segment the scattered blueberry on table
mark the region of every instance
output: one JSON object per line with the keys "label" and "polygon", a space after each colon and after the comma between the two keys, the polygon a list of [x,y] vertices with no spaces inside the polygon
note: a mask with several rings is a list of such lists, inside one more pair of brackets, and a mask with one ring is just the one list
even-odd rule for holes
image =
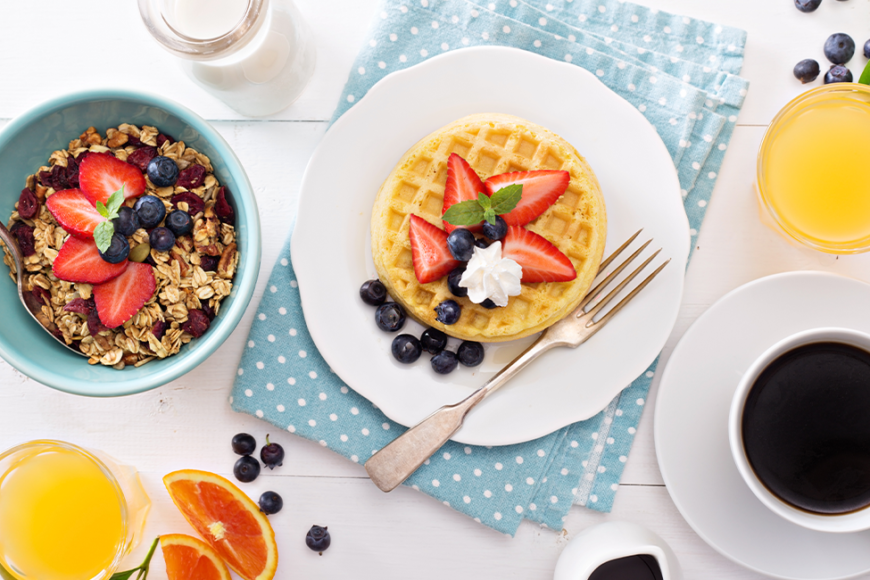
{"label": "scattered blueberry on table", "polygon": [[391,346],[391,350],[394,357],[398,362],[405,364],[411,364],[420,358],[423,350],[420,340],[409,334],[401,334],[394,339]]}
{"label": "scattered blueberry on table", "polygon": [[242,457],[235,463],[233,471],[234,475],[239,482],[248,483],[253,481],[259,476],[261,468],[257,459],[249,455],[247,455]]}
{"label": "scattered blueberry on table", "polygon": [[360,287],[360,298],[367,304],[373,306],[379,306],[385,302],[387,295],[387,290],[383,283],[378,280],[368,280]]}
{"label": "scattered blueberry on table", "polygon": [[853,78],[851,71],[847,68],[841,65],[833,65],[825,75],[824,79],[824,83],[827,84],[843,82],[852,82]]}
{"label": "scattered blueberry on table", "polygon": [[826,41],[824,47],[824,52],[827,59],[834,64],[841,65],[846,63],[854,56],[855,50],[855,42],[848,34],[842,33],[834,33]]}
{"label": "scattered blueberry on table", "polygon": [[431,358],[431,365],[434,371],[439,374],[448,374],[457,368],[459,361],[455,353],[448,350],[443,350]]}
{"label": "scattered blueberry on table", "polygon": [[812,12],[816,10],[819,6],[821,4],[821,0],[794,0],[796,8],[802,12]]}
{"label": "scattered blueberry on table", "polygon": [[460,363],[466,366],[471,367],[479,365],[483,362],[484,356],[484,349],[482,343],[471,341],[463,341],[457,351],[457,357]]}
{"label": "scattered blueberry on table", "polygon": [[446,333],[434,328],[429,328],[422,333],[420,340],[423,350],[431,354],[436,354],[441,351],[446,347],[448,339]]}
{"label": "scattered blueberry on table", "polygon": [[256,448],[256,440],[252,435],[245,433],[239,433],[232,438],[232,448],[235,453],[242,456],[253,454]]}
{"label": "scattered blueberry on table", "polygon": [[794,68],[794,76],[805,84],[814,81],[820,73],[820,67],[818,62],[813,59],[806,59],[799,62]]}
{"label": "scattered blueberry on table", "polygon": [[309,530],[306,535],[305,541],[307,546],[312,550],[320,553],[320,556],[331,544],[331,537],[326,527],[322,527],[314,524]]}
{"label": "scattered blueberry on table", "polygon": [[864,43],[863,53],[865,57],[866,58],[870,59],[870,39],[869,39]]}
{"label": "scattered blueberry on table", "polygon": [[283,507],[283,499],[278,493],[271,491],[265,491],[260,497],[258,503],[261,512],[267,515],[272,515],[278,513]]}
{"label": "scattered blueberry on table", "polygon": [[266,440],[267,445],[261,449],[260,457],[264,465],[270,469],[274,469],[274,467],[283,465],[285,454],[283,447],[277,443],[273,443],[269,441],[269,435],[267,435]]}

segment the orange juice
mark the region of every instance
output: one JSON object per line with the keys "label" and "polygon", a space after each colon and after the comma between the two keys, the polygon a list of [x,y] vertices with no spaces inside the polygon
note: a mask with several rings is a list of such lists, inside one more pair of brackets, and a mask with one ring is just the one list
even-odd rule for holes
{"label": "orange juice", "polygon": [[788,104],[772,122],[761,145],[758,166],[758,189],[764,204],[782,229],[792,237],[813,248],[833,253],[853,253],[870,250],[870,86],[842,83],[823,86],[805,93]]}
{"label": "orange juice", "polygon": [[64,580],[94,580],[108,578],[130,546],[127,504],[120,485],[104,463],[91,454],[74,446],[58,442],[41,441],[23,445],[0,456],[0,564],[16,578],[23,580],[39,579]]}

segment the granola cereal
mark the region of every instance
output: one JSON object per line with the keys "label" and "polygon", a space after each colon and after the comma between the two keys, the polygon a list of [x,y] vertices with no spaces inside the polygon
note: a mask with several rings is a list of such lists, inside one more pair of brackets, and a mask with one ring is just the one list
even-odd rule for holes
{"label": "granola cereal", "polygon": [[[229,192],[218,182],[208,157],[152,127],[125,123],[101,133],[94,127],[87,128],[63,150],[54,151],[49,157],[48,164],[27,177],[24,190],[7,224],[24,255],[25,289],[41,307],[40,322],[69,345],[75,345],[89,357],[88,362],[122,369],[128,366],[136,367],[178,353],[182,346],[205,333],[214,317],[219,314],[222,300],[230,294],[239,260],[232,204],[228,200]],[[79,188],[79,165],[90,153],[108,153],[145,173],[149,162],[157,156],[168,157],[177,163],[179,174],[174,186],[158,187],[146,177],[145,195],[154,195],[164,204],[167,216],[174,210],[186,211],[192,218],[192,232],[176,237],[175,244],[166,252],[149,247],[149,231],[141,227],[127,238],[130,260],[150,264],[157,288],[141,309],[117,328],[108,328],[102,323],[94,301],[94,285],[64,281],[55,276],[52,265],[69,236],[46,206],[46,200],[59,191]],[[15,265],[7,249],[0,244],[4,251],[4,262],[10,269],[10,276],[15,283]],[[123,206],[134,208],[136,197],[124,200]]]}

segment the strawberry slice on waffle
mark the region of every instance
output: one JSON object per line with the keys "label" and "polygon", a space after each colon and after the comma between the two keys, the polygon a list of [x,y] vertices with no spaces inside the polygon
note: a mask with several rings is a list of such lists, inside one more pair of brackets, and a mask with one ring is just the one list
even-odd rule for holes
{"label": "strawberry slice on waffle", "polygon": [[[495,175],[487,179],[485,183],[487,195],[491,196],[498,190],[513,184],[522,184],[522,196],[516,207],[508,213],[501,216],[509,226],[523,226],[539,216],[565,193],[570,181],[570,174],[566,171],[538,170],[534,171],[513,172]],[[445,203],[447,198],[445,193]]]}
{"label": "strawberry slice on waffle", "polygon": [[[486,193],[487,191],[481,179],[465,160],[456,153],[452,153],[448,158],[447,165],[448,170],[442,209],[442,215],[454,204],[470,200],[477,200],[479,192]],[[482,225],[468,226],[456,226],[443,221],[447,234],[460,227],[466,227],[473,231],[480,231]]]}
{"label": "strawberry slice on waffle", "polygon": [[447,232],[431,224],[424,219],[412,214],[410,218],[409,235],[415,274],[419,282],[423,284],[436,281],[446,275],[455,268],[461,266],[462,262],[454,259],[447,246]]}
{"label": "strawberry slice on waffle", "polygon": [[514,260],[522,267],[521,283],[558,282],[574,280],[577,276],[573,263],[555,246],[543,237],[531,231],[519,226],[508,227],[508,231],[503,240],[502,257]]}

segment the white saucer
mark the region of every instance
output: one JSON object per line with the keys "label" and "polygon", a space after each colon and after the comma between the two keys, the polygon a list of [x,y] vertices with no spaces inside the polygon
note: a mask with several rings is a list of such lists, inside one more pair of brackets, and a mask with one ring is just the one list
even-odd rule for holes
{"label": "white saucer", "polygon": [[821,272],[794,272],[767,277],[742,286],[719,300],[690,327],[673,352],[661,377],[655,415],[655,439],[659,465],[669,493],[684,518],[704,540],[723,555],[748,568],[773,577],[798,580],[833,580],[850,578],[870,571],[870,531],[842,534],[811,531],[778,517],[760,502],[741,479],[730,453],[727,423],[732,396],[744,371],[768,347],[791,334],[817,327],[844,327],[870,333],[870,285],[855,280]]}
{"label": "white saucer", "polygon": [[[512,48],[476,47],[446,53],[382,79],[330,129],[312,156],[303,179],[291,251],[306,320],[311,336],[327,363],[351,387],[378,406],[390,418],[406,426],[414,425],[442,405],[455,403],[480,386],[527,347],[534,338],[485,345],[485,363],[475,368],[461,367],[446,377],[433,372],[427,355],[411,365],[401,365],[391,355],[392,334],[381,332],[374,323],[374,309],[360,301],[357,291],[363,282],[377,276],[371,256],[369,227],[372,206],[380,185],[409,147],[438,128],[471,113],[503,112],[531,120],[561,135],[585,155],[601,183],[608,215],[607,253],[639,229],[674,263],[601,331],[580,349],[555,349],[530,365],[520,376],[471,413],[453,440],[475,445],[506,445],[531,440],[596,414],[650,365],[662,348],[678,315],[690,238],[677,175],[668,152],[654,128],[636,108],[607,88],[595,75],[576,66]],[[424,328],[409,321],[401,331],[419,336]],[[448,348],[455,351],[459,341],[451,341]]]}

